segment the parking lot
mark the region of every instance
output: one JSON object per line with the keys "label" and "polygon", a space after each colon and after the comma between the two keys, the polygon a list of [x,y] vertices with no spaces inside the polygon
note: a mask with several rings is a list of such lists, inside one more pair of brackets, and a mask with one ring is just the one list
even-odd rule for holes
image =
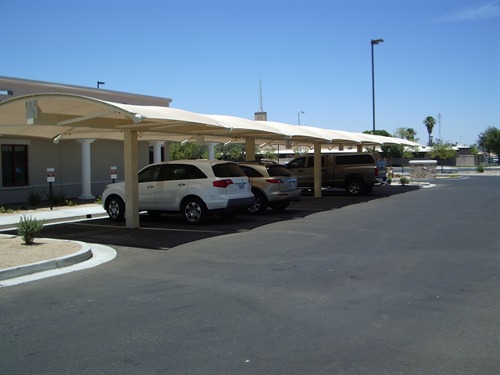
{"label": "parking lot", "polygon": [[283,212],[268,211],[264,216],[241,215],[232,221],[214,217],[201,226],[188,226],[176,215],[153,218],[141,215],[141,229],[128,229],[122,224],[100,219],[44,227],[44,236],[108,244],[118,251],[115,260],[90,269],[2,289],[2,340],[0,347],[2,370],[9,374],[34,373],[41,374],[80,373],[127,374],[148,373],[219,374],[499,374],[498,349],[498,218],[500,177],[474,177],[441,181],[429,189],[396,186],[376,188],[370,195],[359,198],[349,197],[342,191],[326,192],[321,199],[306,195]]}
{"label": "parking lot", "polygon": [[[225,219],[218,215],[212,215],[207,222],[201,225],[187,225],[178,214],[165,214],[161,216],[150,216],[145,213],[140,215],[140,229],[126,229],[124,222],[115,222],[105,218],[44,227],[41,236],[51,238],[76,240],[107,245],[125,246],[151,249],[166,250],[184,243],[221,235],[246,231],[271,223],[302,218],[308,215],[322,211],[340,209],[344,207],[413,191],[420,188],[415,185],[410,186],[376,186],[370,194],[358,197],[349,196],[344,190],[339,189],[325,190],[321,198],[314,198],[312,192],[304,192],[300,202],[292,202],[286,210],[280,211],[269,209],[262,215],[252,215],[243,213],[232,219]],[[7,233],[15,234],[14,230]]]}

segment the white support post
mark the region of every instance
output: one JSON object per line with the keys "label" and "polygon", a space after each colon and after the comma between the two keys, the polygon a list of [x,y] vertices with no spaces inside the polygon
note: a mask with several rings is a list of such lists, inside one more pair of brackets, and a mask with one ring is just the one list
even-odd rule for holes
{"label": "white support post", "polygon": [[90,200],[95,198],[91,193],[91,145],[96,139],[82,139],[77,141],[81,144],[81,162],[82,184],[82,192],[78,199],[86,200]]}
{"label": "white support post", "polygon": [[161,161],[161,149],[165,142],[163,141],[154,141],[153,144],[153,149],[154,163],[160,163]]}
{"label": "white support post", "polygon": [[208,156],[208,160],[215,160],[215,143],[211,142],[209,142],[208,144],[207,142]]}

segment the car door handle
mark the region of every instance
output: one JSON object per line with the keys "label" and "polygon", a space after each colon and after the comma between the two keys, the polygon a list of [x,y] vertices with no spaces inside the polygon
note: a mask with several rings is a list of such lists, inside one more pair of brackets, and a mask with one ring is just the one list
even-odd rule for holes
{"label": "car door handle", "polygon": [[148,184],[147,189],[153,189],[154,187],[154,185],[149,185]]}
{"label": "car door handle", "polygon": [[186,186],[186,183],[179,183],[178,186]]}

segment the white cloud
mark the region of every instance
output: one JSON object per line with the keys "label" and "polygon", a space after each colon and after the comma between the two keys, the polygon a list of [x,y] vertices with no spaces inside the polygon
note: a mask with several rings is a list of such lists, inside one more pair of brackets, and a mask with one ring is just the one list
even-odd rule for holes
{"label": "white cloud", "polygon": [[437,21],[473,21],[487,19],[497,17],[500,15],[500,4],[496,3],[490,3],[463,8],[449,14],[437,18]]}

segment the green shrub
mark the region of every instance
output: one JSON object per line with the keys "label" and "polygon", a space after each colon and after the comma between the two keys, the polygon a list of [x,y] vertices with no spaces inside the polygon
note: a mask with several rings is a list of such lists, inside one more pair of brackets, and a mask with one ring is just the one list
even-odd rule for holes
{"label": "green shrub", "polygon": [[54,206],[62,205],[66,203],[66,197],[63,193],[59,192],[58,193],[54,192],[53,193],[51,198],[50,195],[51,194],[46,194],[47,201],[50,203]]}
{"label": "green shrub", "polygon": [[484,171],[484,169],[483,165],[478,165],[476,169],[478,171],[476,172],[483,173]]}
{"label": "green shrub", "polygon": [[15,210],[8,208],[3,207],[5,206],[0,206],[0,214],[11,213],[15,212],[13,211]]}
{"label": "green shrub", "polygon": [[403,175],[400,179],[400,184],[404,186],[405,185],[409,183],[410,182],[409,178],[408,178],[404,176]]}
{"label": "green shrub", "polygon": [[38,204],[42,201],[42,197],[40,193],[36,191],[28,190],[26,194],[26,198],[30,206],[38,206]]}
{"label": "green shrub", "polygon": [[42,220],[33,219],[31,216],[28,218],[23,215],[20,220],[17,226],[17,230],[18,234],[23,240],[26,245],[30,245],[33,244],[35,238],[42,229],[44,224]]}

